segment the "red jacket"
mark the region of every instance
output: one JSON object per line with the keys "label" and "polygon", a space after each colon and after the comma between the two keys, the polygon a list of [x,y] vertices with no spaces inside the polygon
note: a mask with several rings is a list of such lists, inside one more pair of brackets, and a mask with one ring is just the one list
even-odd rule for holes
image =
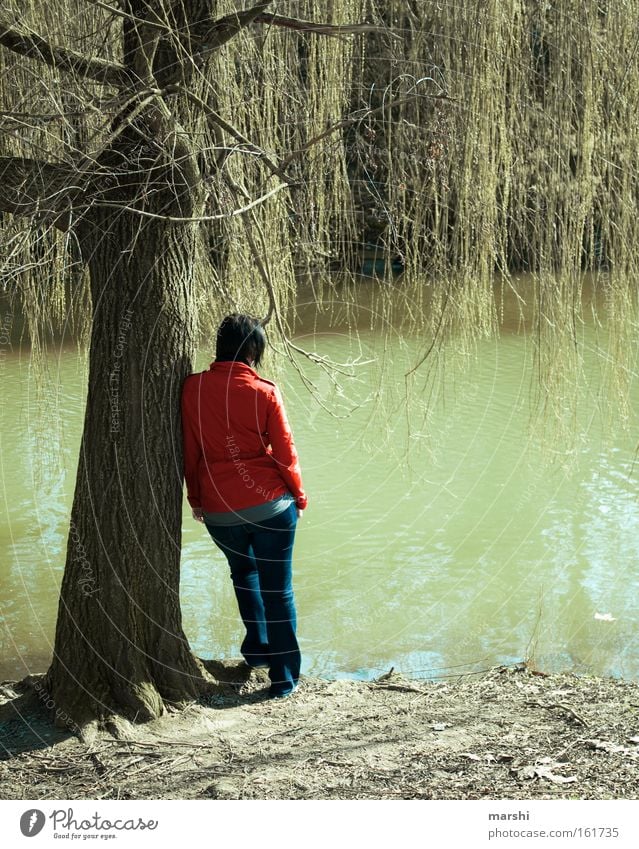
{"label": "red jacket", "polygon": [[249,366],[240,362],[213,362],[208,371],[190,375],[184,382],[181,402],[185,477],[189,504],[206,512],[224,512],[237,510],[267,502],[289,492],[295,497],[298,508],[305,509],[307,501],[303,488],[297,454],[279,390],[274,383],[261,377]]}

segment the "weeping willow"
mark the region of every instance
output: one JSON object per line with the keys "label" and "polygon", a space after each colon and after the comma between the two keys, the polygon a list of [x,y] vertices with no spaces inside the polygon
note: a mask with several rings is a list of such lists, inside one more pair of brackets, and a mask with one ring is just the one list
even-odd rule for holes
{"label": "weeping willow", "polygon": [[[499,330],[505,293],[512,288],[532,312],[528,324],[534,344],[540,417],[555,423],[567,436],[572,430],[583,370],[582,330],[590,307],[606,330],[605,407],[629,421],[629,389],[635,362],[637,244],[637,182],[635,166],[639,136],[636,114],[639,83],[637,4],[633,2],[490,0],[458,3],[378,2],[377,15],[402,36],[389,41],[371,35],[361,54],[360,81],[377,104],[398,99],[401,104],[384,111],[356,140],[374,169],[381,242],[388,256],[402,255],[405,269],[402,285],[423,324],[424,351],[430,351],[433,338],[452,339],[458,351]],[[585,306],[581,294],[586,280],[594,286],[595,302]],[[442,92],[451,100],[431,98]]]}
{"label": "weeping willow", "polygon": [[[420,340],[415,366],[430,367],[450,344],[462,351],[499,332],[505,295],[512,290],[533,310],[526,318],[534,345],[540,407],[554,420],[569,421],[583,364],[584,280],[594,280],[596,297],[591,307],[607,330],[607,380],[622,418],[628,419],[636,324],[637,212],[639,49],[636,0],[468,0],[428,4],[412,0],[295,0],[276,10],[300,19],[336,24],[369,21],[378,25],[374,33],[333,37],[272,27],[248,27],[216,53],[194,78],[192,93],[235,131],[210,121],[194,99],[174,99],[184,130],[196,138],[212,185],[208,213],[229,213],[226,218],[203,225],[198,268],[198,314],[203,339],[208,340],[221,314],[230,308],[265,315],[273,298],[281,323],[273,326],[275,339],[291,331],[299,282],[311,283],[318,310],[346,303],[343,321],[354,330],[363,289],[370,314]],[[0,155],[32,155],[69,163],[91,155],[108,133],[108,116],[121,106],[106,87],[69,77],[0,48]],[[37,214],[26,220],[5,216],[0,263],[3,288],[20,296],[34,361],[41,361],[47,336],[68,328],[85,347],[90,313],[87,283],[72,237],[39,225]],[[1,18],[20,21],[57,44],[115,60],[122,18],[102,6],[76,0],[2,0]],[[257,150],[286,165],[292,185],[253,209],[250,216],[231,214],[248,198],[257,198],[273,186],[274,176]],[[364,254],[371,251],[382,260],[379,287],[357,279]],[[218,0],[214,13],[222,15],[243,7],[236,0]],[[247,230],[262,259],[257,263]]]}

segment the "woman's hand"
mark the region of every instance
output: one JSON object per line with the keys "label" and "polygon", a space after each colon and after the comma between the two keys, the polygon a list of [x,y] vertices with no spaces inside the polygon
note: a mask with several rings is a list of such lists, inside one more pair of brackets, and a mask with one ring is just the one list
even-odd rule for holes
{"label": "woman's hand", "polygon": [[204,522],[203,513],[203,509],[198,507],[199,508],[193,508],[192,511],[192,515],[195,520],[202,523]]}

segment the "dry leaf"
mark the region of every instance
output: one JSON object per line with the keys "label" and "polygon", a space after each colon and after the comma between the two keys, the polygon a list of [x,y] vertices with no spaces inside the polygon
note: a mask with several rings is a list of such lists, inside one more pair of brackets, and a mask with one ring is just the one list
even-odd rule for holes
{"label": "dry leaf", "polygon": [[[577,776],[565,776],[559,775],[553,772],[553,767],[561,768],[562,764],[556,762],[552,763],[551,758],[546,757],[541,759],[542,763],[541,762],[534,765],[528,765],[522,768],[519,773],[520,777],[528,779],[539,778],[543,778],[557,784],[563,784],[578,782]],[[551,765],[547,765],[550,761]]]}
{"label": "dry leaf", "polygon": [[619,745],[609,741],[598,739],[591,739],[584,741],[590,744],[593,749],[602,750],[612,753],[622,752],[626,750],[624,746]]}
{"label": "dry leaf", "polygon": [[[609,753],[629,755],[634,758],[639,757],[639,752],[636,748],[631,748],[605,740],[595,739],[589,739],[584,742],[589,743],[592,748],[605,751]],[[629,738],[631,742],[639,742],[639,737]]]}
{"label": "dry leaf", "polygon": [[563,776],[553,773],[550,767],[541,766],[536,768],[536,774],[541,778],[545,778],[556,784],[564,784],[576,782],[578,780],[577,776]]}

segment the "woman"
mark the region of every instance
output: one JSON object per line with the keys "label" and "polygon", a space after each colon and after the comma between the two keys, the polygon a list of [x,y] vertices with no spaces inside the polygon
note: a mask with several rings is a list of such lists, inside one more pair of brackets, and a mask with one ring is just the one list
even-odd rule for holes
{"label": "woman", "polygon": [[271,697],[288,697],[296,689],[300,668],[300,653],[296,637],[296,616],[292,584],[292,551],[297,520],[307,505],[294,442],[277,386],[256,374],[267,340],[258,320],[242,314],[227,315],[218,329],[215,360],[207,371],[188,376],[182,391],[182,420],[187,497],[195,519],[204,522],[216,545],[224,552],[229,564],[235,593],[246,633],[240,649],[249,667],[269,667]]}

